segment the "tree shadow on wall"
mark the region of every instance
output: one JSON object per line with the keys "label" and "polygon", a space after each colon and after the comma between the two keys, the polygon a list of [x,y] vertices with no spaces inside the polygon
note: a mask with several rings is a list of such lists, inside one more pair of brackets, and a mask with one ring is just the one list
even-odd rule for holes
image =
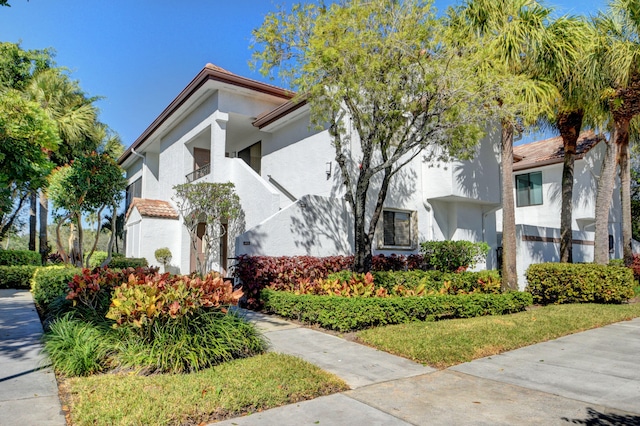
{"label": "tree shadow on wall", "polygon": [[[310,195],[305,195],[296,204],[299,214],[292,215],[290,229],[294,237],[295,246],[302,249],[307,255],[328,254],[353,254],[354,220],[352,212],[347,202],[341,198],[333,198]],[[408,168],[397,173],[394,177],[388,189],[385,205],[399,208],[410,207],[405,205],[416,191],[417,172]],[[366,220],[370,219],[374,209],[377,195],[376,189],[380,187],[381,176],[376,176],[371,183],[371,188],[368,199]]]}

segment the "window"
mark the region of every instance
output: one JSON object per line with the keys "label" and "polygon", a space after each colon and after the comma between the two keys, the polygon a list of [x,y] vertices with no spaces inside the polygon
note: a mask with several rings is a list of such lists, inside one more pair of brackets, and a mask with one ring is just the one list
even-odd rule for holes
{"label": "window", "polygon": [[400,246],[411,247],[411,212],[406,212],[383,210],[383,246]]}
{"label": "window", "polygon": [[543,204],[542,189],[542,172],[533,172],[531,173],[523,174],[515,176],[516,182],[516,203],[518,207],[520,207]]}
{"label": "window", "polygon": [[142,180],[143,179],[139,178],[126,187],[126,202],[125,211],[127,211],[129,206],[133,201],[133,197],[141,198]]}

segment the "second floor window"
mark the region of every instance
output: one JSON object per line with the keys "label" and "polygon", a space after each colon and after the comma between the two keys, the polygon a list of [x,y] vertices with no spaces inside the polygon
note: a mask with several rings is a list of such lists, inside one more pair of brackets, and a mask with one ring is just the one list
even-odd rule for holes
{"label": "second floor window", "polygon": [[535,205],[543,205],[542,178],[542,172],[533,172],[515,176],[516,190],[516,201],[517,207],[521,207]]}

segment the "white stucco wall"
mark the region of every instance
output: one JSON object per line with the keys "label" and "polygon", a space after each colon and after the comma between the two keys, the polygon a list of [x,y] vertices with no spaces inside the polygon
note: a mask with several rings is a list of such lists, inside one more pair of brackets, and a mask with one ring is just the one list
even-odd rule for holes
{"label": "white stucco wall", "polygon": [[494,133],[488,133],[480,142],[476,148],[474,156],[471,160],[443,162],[423,162],[423,177],[426,195],[430,199],[465,198],[479,202],[490,203],[500,203],[500,170],[499,155],[496,151],[496,142]]}
{"label": "white stucco wall", "polygon": [[352,254],[352,235],[351,226],[352,220],[344,201],[320,196],[304,196],[296,202],[283,209],[238,237],[236,241],[236,254],[280,256],[307,255],[322,257],[324,256]]}
{"label": "white stucco wall", "polygon": [[146,259],[150,266],[158,266],[162,269],[162,265],[157,262],[155,258],[155,251],[160,248],[168,247],[172,254],[172,258],[170,265],[174,271],[179,268],[182,262],[182,251],[180,239],[174,237],[180,232],[181,223],[179,220],[150,217],[142,217],[136,208],[133,208],[127,219],[125,226],[127,233],[127,240],[126,255],[129,257],[142,257]]}

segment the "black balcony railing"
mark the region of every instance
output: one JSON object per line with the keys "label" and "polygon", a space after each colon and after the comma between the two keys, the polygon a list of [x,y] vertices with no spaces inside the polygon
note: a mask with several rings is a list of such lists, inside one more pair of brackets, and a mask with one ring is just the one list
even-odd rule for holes
{"label": "black balcony railing", "polygon": [[210,174],[210,164],[207,164],[189,174],[186,175],[187,184],[188,183],[190,183],[207,175]]}

